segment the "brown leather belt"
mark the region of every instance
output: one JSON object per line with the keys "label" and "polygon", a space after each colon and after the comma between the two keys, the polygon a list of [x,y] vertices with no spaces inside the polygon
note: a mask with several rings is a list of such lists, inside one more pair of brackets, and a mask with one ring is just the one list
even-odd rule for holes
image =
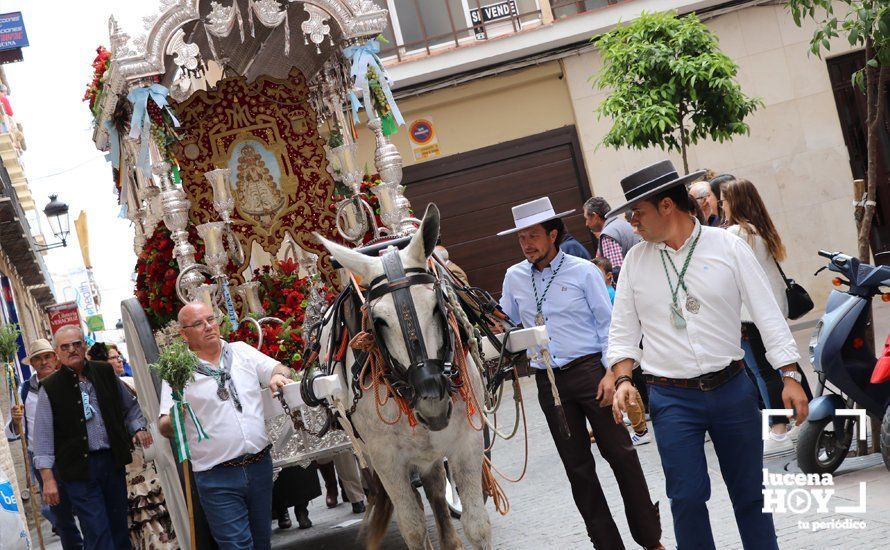
{"label": "brown leather belt", "polygon": [[718,388],[730,380],[745,368],[743,361],[733,361],[731,364],[722,370],[692,378],[686,379],[677,379],[644,374],[644,378],[648,384],[671,387],[677,387],[689,389],[697,389],[703,391],[711,391]]}
{"label": "brown leather belt", "polygon": [[216,466],[229,467],[237,467],[244,466],[258,462],[264,459],[269,453],[272,447],[271,444],[256,454],[244,455],[221,463]]}

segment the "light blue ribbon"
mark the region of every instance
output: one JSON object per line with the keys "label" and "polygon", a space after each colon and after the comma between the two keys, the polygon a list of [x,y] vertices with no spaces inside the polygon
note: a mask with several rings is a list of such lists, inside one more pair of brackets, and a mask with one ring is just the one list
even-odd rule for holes
{"label": "light blue ribbon", "polygon": [[159,84],[153,84],[131,90],[127,97],[133,106],[133,111],[131,119],[129,136],[135,140],[145,135],[145,139],[141,139],[141,144],[137,162],[137,166],[147,178],[151,178],[151,164],[149,154],[149,134],[151,122],[147,107],[149,97],[159,108],[167,110],[175,127],[179,127],[179,122],[168,105],[167,98],[169,92],[167,88]]}
{"label": "light blue ribbon", "polygon": [[117,130],[111,122],[110,120],[106,120],[104,126],[108,135],[109,151],[106,157],[111,163],[114,169],[119,169],[120,159],[120,136]]}
{"label": "light blue ribbon", "polygon": [[[362,91],[365,110],[369,117],[373,116],[373,110],[370,87],[367,77],[367,70],[369,66],[373,67],[377,74],[383,91],[397,125],[400,126],[404,124],[404,120],[391,92],[392,81],[379,58],[380,44],[375,37],[362,44],[347,47],[343,51],[343,55],[351,60],[351,74],[355,83]],[[355,124],[359,122],[358,111],[361,106],[354,92],[350,91],[349,96]]]}
{"label": "light blue ribbon", "polygon": [[223,296],[232,331],[237,330],[239,325],[237,313],[236,313],[229,288],[228,281],[224,279],[222,283]]}

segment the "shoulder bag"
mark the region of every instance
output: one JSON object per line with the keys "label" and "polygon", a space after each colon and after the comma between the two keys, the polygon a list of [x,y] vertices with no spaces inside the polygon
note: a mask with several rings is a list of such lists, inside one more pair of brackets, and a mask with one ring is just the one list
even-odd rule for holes
{"label": "shoulder bag", "polygon": [[778,261],[774,260],[779,271],[786,286],[786,294],[788,305],[788,318],[792,320],[798,319],[811,311],[814,307],[814,303],[806,290],[794,280],[787,277]]}

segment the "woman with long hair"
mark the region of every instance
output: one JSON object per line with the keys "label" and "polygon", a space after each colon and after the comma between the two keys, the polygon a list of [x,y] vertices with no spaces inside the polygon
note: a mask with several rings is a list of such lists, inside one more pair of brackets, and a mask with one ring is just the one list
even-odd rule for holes
{"label": "woman with long hair", "polygon": [[[786,286],[777,264],[786,259],[786,250],[756,188],[750,181],[742,179],[733,179],[720,183],[722,209],[727,230],[737,235],[749,244],[767,277],[773,296],[783,313],[787,318],[788,306],[785,290]],[[742,347],[745,352],[745,362],[757,382],[764,405],[768,408],[777,409],[784,408],[782,397],[784,383],[775,368],[768,362],[762,338],[749,313],[743,304],[742,309]],[[783,416],[771,416],[770,421],[771,427],[769,439],[764,443],[764,456],[775,456],[793,452],[792,438],[796,429],[788,430],[788,418]],[[812,398],[808,384],[805,379],[803,385],[808,397]]]}

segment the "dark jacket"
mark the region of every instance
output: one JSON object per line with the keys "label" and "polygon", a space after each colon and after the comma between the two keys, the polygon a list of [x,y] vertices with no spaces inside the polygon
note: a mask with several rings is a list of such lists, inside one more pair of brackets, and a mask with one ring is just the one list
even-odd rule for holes
{"label": "dark jacket", "polygon": [[[63,481],[89,480],[88,456],[89,450],[85,415],[77,373],[67,367],[63,367],[45,379],[43,385],[52,408],[54,438],[55,466]],[[131,462],[132,440],[125,425],[123,406],[119,386],[120,382],[110,364],[103,362],[86,361],[83,373],[94,387],[115,462],[122,467]]]}
{"label": "dark jacket", "polygon": [[570,233],[566,232],[559,246],[560,250],[567,254],[582,258],[589,261],[591,258],[590,254],[581,243],[574,238]]}

